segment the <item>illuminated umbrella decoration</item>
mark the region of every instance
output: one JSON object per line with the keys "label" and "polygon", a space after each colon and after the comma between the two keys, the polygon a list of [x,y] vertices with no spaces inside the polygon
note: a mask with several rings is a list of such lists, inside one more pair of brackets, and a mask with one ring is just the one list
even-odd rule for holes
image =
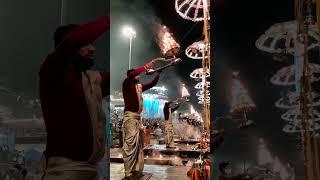
{"label": "illuminated umbrella decoration", "polygon": [[208,68],[204,74],[204,69],[202,68],[197,68],[199,69],[195,69],[190,75],[191,78],[198,79],[202,79],[205,75],[206,79],[208,77],[210,77],[210,70],[209,72]]}
{"label": "illuminated umbrella decoration", "polygon": [[[195,87],[197,89],[203,89],[204,87],[205,82],[204,84],[204,82],[200,82],[196,84]],[[208,81],[206,82],[208,89],[210,86],[210,82]]]}
{"label": "illuminated umbrella decoration", "polygon": [[199,42],[194,42],[193,44],[186,48],[188,49],[185,50],[185,54],[188,55],[186,56],[192,59],[197,59],[201,60],[204,58],[202,57],[207,58],[208,58],[209,51],[208,53],[210,46],[208,45],[204,45],[206,44],[202,41],[197,41]]}
{"label": "illuminated umbrella decoration", "polygon": [[206,98],[202,95],[203,96],[198,97],[198,100],[203,101],[206,99],[207,100],[205,101],[210,101],[210,97],[209,96]]}
{"label": "illuminated umbrella decoration", "polygon": [[[200,92],[199,90],[196,94],[196,96],[203,97],[204,95],[204,91],[202,89]],[[205,93],[209,96],[210,96],[210,92]]]}
{"label": "illuminated umbrella decoration", "polygon": [[[288,95],[278,100],[275,104],[276,107],[285,109],[298,108],[300,104],[299,95],[293,92],[289,92]],[[313,101],[312,106],[319,106],[320,104],[320,95],[317,93],[313,92],[312,95]],[[310,107],[310,104],[309,105]]]}
{"label": "illuminated umbrella decoration", "polygon": [[[287,133],[301,133],[302,129],[301,124],[299,121],[295,121],[292,123],[290,123],[284,126],[283,131]],[[314,130],[316,131],[320,129],[320,127],[319,123],[314,122],[310,121],[308,122],[309,126],[308,130],[310,131],[314,131]]]}
{"label": "illuminated umbrella decoration", "polygon": [[[304,52],[297,51],[297,50],[301,43],[297,44],[298,41],[299,43],[299,37],[297,36],[298,32],[298,25],[296,21],[288,21],[290,22],[277,23],[270,27],[256,42],[256,47],[261,50],[266,52],[273,53],[288,53],[293,55],[297,55]],[[310,24],[308,28],[309,28],[308,36],[309,40],[308,50],[312,49],[316,47],[319,47],[319,33],[316,24]]]}
{"label": "illuminated umbrella decoration", "polygon": [[[193,21],[203,21],[204,19],[204,13],[203,15],[204,9],[204,4],[210,2],[205,0],[175,0],[175,9],[176,11],[182,18]],[[207,2],[204,2],[205,1]]]}
{"label": "illuminated umbrella decoration", "polygon": [[[200,105],[204,104],[204,101],[199,101],[198,104],[202,104]],[[205,104],[210,104],[210,100],[209,100],[205,102],[207,103]]]}
{"label": "illuminated umbrella decoration", "polygon": [[[283,120],[291,122],[297,121],[301,121],[301,120],[303,117],[300,109],[299,108],[298,106],[297,108],[289,110],[284,114],[281,117]],[[313,121],[320,121],[320,114],[317,110],[313,110],[312,113],[308,112],[308,118],[310,122]]]}
{"label": "illuminated umbrella decoration", "polygon": [[[281,69],[271,78],[271,82],[276,85],[281,85],[285,86],[290,85],[295,85],[296,83],[295,77],[296,71],[295,66],[293,65],[289,66],[288,66]],[[309,63],[309,68],[311,75],[311,82],[319,81],[320,80],[320,76],[316,76],[317,73],[320,73],[320,65],[312,63]]]}

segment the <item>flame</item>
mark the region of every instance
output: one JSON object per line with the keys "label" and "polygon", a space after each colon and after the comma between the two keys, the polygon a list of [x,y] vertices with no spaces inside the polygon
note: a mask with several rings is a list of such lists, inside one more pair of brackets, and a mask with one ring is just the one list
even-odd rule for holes
{"label": "flame", "polygon": [[182,84],[181,91],[182,97],[187,97],[191,95],[189,93],[185,86],[185,84]]}
{"label": "flame", "polygon": [[[167,26],[163,26],[160,31],[159,36],[160,41],[159,44],[162,54],[167,55],[171,52],[169,51],[174,51],[175,49],[179,49],[180,47],[178,43],[175,40],[172,35],[172,33],[171,35],[166,27]],[[173,56],[175,55],[174,53]],[[175,53],[177,53],[176,51]]]}

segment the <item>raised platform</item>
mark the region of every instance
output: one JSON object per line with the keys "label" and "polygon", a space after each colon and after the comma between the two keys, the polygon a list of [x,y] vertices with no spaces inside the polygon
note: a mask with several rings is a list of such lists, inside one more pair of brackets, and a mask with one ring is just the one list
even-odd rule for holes
{"label": "raised platform", "polygon": [[[152,146],[148,146],[144,149],[145,159],[145,164],[156,165],[182,166],[184,165],[189,161],[193,161],[198,158],[203,151],[186,150],[172,149],[168,149],[163,145],[156,145],[156,147]],[[117,148],[112,148],[110,151],[110,162],[119,163],[123,163],[123,161],[121,153],[121,149]],[[208,153],[209,152],[205,152],[205,158]]]}
{"label": "raised platform", "polygon": [[[169,166],[149,165],[145,165],[144,170],[144,174],[149,173],[153,174],[150,180],[186,180],[190,178],[187,175],[187,173],[190,168],[191,167],[181,166],[174,166],[176,167],[170,166]],[[120,180],[124,178],[124,165],[119,163],[111,163],[110,166],[110,172],[113,176],[110,176],[110,180]]]}
{"label": "raised platform", "polygon": [[149,145],[144,148],[144,153],[145,155],[156,156],[159,154],[170,156],[177,156],[181,158],[198,158],[202,152],[203,153],[207,154],[209,153],[209,149],[197,150],[193,150],[193,149],[195,145],[182,145],[177,144],[177,148],[173,149],[174,148],[166,148],[166,145]]}

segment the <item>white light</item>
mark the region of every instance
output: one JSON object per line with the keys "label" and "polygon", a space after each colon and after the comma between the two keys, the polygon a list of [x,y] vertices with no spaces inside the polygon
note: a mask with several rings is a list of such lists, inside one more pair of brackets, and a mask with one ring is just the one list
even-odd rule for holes
{"label": "white light", "polygon": [[130,26],[124,26],[122,30],[123,35],[126,37],[131,38],[135,38],[136,36],[136,31]]}

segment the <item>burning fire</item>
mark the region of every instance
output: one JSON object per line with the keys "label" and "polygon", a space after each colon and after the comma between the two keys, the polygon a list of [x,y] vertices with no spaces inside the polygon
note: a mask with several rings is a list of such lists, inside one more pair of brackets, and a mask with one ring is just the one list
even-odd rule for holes
{"label": "burning fire", "polygon": [[180,48],[179,44],[177,43],[169,32],[165,25],[163,26],[160,31],[158,37],[159,35],[159,40],[160,40],[159,44],[162,54],[166,56],[171,57],[175,56],[178,52]]}
{"label": "burning fire", "polygon": [[185,86],[185,84],[182,84],[181,91],[182,97],[187,97],[191,95],[189,93]]}

